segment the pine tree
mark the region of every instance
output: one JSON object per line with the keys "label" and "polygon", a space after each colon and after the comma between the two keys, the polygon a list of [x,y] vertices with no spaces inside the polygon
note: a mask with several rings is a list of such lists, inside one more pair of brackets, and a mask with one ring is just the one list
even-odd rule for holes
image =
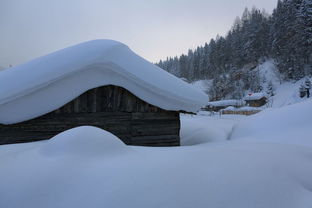
{"label": "pine tree", "polygon": [[302,44],[300,55],[303,55],[305,64],[310,64],[312,61],[312,56],[311,58],[312,50],[312,1],[310,0],[303,0],[300,6],[298,14],[298,17],[300,25],[300,40],[299,40]]}

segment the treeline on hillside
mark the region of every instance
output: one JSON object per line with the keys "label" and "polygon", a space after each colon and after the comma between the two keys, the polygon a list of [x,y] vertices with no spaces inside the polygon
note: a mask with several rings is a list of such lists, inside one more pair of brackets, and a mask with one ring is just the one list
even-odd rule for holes
{"label": "treeline on hillside", "polygon": [[[225,37],[219,36],[202,46],[198,47],[194,50],[189,50],[187,55],[181,55],[180,57],[168,58],[164,61],[160,61],[157,65],[176,76],[185,78],[190,81],[205,79],[214,79],[215,84],[223,85],[226,87],[219,86],[219,92],[214,92],[223,98],[229,92],[233,93],[238,90],[240,95],[243,89],[252,89],[254,91],[259,91],[257,84],[258,80],[256,72],[252,72],[249,74],[242,73],[237,76],[238,71],[247,66],[256,66],[260,62],[268,58],[273,58],[278,68],[284,79],[297,80],[312,73],[311,65],[312,61],[312,0],[279,0],[276,7],[271,15],[254,8],[250,11],[246,8],[241,18],[237,17],[231,29]],[[227,89],[227,82],[231,83],[236,82],[236,87],[231,87],[234,89]],[[232,77],[235,80],[228,80]]]}

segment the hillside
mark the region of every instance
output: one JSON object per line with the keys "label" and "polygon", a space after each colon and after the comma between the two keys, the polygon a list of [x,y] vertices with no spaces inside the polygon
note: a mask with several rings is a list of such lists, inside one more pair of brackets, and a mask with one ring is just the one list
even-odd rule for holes
{"label": "hillside", "polygon": [[[259,76],[259,80],[257,82],[260,87],[259,91],[268,94],[269,100],[268,107],[272,107],[277,108],[304,101],[307,99],[306,97],[302,98],[300,96],[299,89],[302,84],[307,80],[312,81],[312,77],[308,76],[298,80],[292,80],[286,81],[281,79],[281,75],[274,63],[273,60],[267,60],[253,69]],[[209,94],[214,88],[213,84],[213,80],[199,80],[191,83],[192,85],[202,91]],[[249,90],[245,90],[241,89],[240,93],[241,93],[242,97],[248,94],[253,92]],[[236,96],[231,92],[225,96],[224,99],[230,99]],[[235,92],[233,93],[237,92],[237,88]]]}
{"label": "hillside", "polygon": [[239,99],[243,96],[242,91],[248,90],[253,92],[257,92],[261,91],[261,86],[259,80],[261,78],[255,69],[269,59],[273,61],[280,75],[279,79],[282,81],[297,81],[312,74],[312,1],[308,0],[280,0],[272,14],[268,14],[255,8],[251,10],[246,9],[240,18],[237,18],[229,31],[224,37],[218,36],[203,45],[180,56],[174,57],[169,57],[165,60],[158,61],[157,65],[169,72],[177,76],[188,80],[192,82],[200,80],[212,80],[214,89],[209,91],[210,99],[217,100],[229,98],[234,99]]}

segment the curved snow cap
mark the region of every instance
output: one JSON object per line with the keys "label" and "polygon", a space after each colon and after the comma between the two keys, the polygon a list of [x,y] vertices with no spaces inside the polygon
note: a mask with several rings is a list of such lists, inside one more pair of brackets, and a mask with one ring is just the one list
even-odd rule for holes
{"label": "curved snow cap", "polygon": [[167,110],[181,110],[189,112],[195,112],[207,102],[207,95],[151,63],[142,58],[129,49],[127,46],[119,42],[111,40],[94,40],[69,47],[61,50],[33,60],[21,65],[11,68],[0,73],[0,123],[6,124],[13,123],[17,123],[37,117],[57,109],[86,91],[93,88],[106,85],[115,85],[123,87],[131,92],[143,100],[151,104]]}
{"label": "curved snow cap", "polygon": [[63,155],[88,156],[110,156],[127,152],[130,150],[119,138],[109,132],[99,128],[91,126],[82,126],[73,128],[60,133],[55,136],[49,140],[41,148],[41,153],[47,155],[51,156],[58,155],[58,156]]}

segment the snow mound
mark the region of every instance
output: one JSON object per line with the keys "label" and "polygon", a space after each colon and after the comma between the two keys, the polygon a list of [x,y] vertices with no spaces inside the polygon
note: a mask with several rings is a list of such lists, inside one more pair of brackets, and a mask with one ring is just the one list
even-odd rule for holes
{"label": "snow mound", "polygon": [[306,146],[312,146],[312,141],[311,137],[312,133],[312,99],[299,103],[287,106],[277,109],[268,109],[259,113],[249,117],[244,120],[236,125],[232,133],[231,139],[244,140],[249,140],[266,141],[282,143],[296,144],[300,144]]}
{"label": "snow mound", "polygon": [[206,94],[142,58],[129,49],[127,46],[119,42],[110,40],[95,40],[76,45],[33,60],[24,64],[13,67],[0,73],[0,123],[5,124],[17,123],[37,117],[52,111],[62,106],[86,91],[100,86],[111,85],[120,86],[128,90],[141,99],[151,104],[167,110],[195,112],[201,108],[205,104],[208,99]]}
{"label": "snow mound", "polygon": [[82,126],[80,127],[73,128],[58,134],[49,140],[41,149],[41,153],[45,155],[53,156],[66,155],[72,155],[84,157],[89,156],[109,155],[122,153],[128,150],[126,145],[117,137],[112,134],[111,133],[96,127],[88,126]]}

